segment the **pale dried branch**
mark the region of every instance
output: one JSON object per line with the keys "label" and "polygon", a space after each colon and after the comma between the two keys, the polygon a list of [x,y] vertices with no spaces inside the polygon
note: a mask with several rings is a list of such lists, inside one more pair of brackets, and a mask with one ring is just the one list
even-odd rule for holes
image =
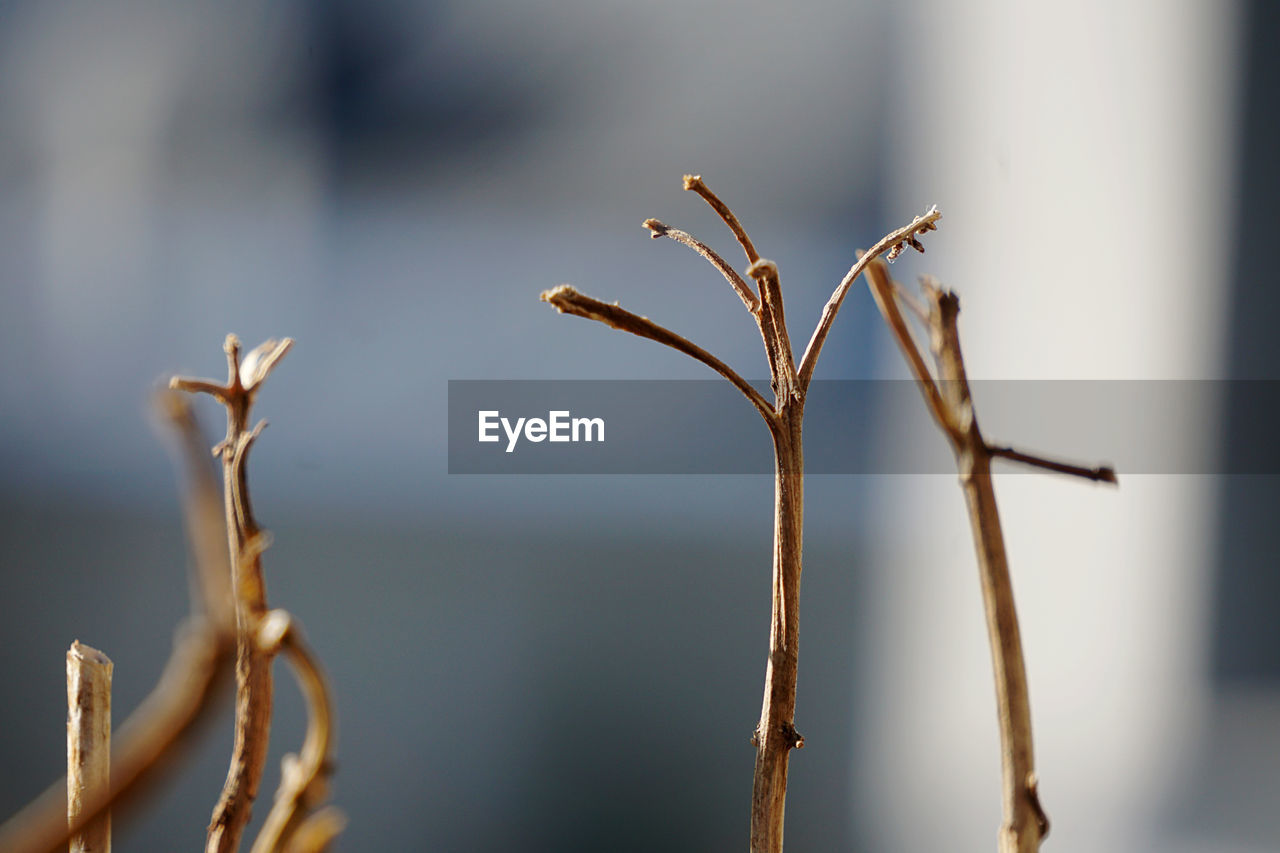
{"label": "pale dried branch", "polygon": [[[272,807],[252,848],[252,853],[278,853],[292,848],[295,839],[327,795],[328,779],[332,771],[334,728],[331,692],[318,660],[304,640],[296,621],[286,611],[274,610],[263,620],[259,634],[259,643],[268,654],[283,650],[291,663],[304,697],[308,712],[308,727],[301,753],[286,755],[283,761],[281,781]],[[316,830],[322,825],[333,830],[322,839],[327,844],[342,826],[331,821],[341,815],[330,809],[324,823],[315,825],[303,835],[305,849],[318,849]]]}
{"label": "pale dried branch", "polygon": [[[68,709],[67,730],[67,818],[69,825],[75,825],[83,812],[85,801],[103,797],[109,789],[110,779],[112,673],[114,664],[105,654],[77,641],[73,642],[66,656]],[[70,842],[70,853],[111,853],[111,821],[109,810],[73,836]]]}
{"label": "pale dried branch", "polygon": [[237,849],[261,782],[268,744],[272,701],[271,657],[260,648],[255,638],[267,607],[261,556],[269,541],[253,517],[247,479],[247,453],[265,424],[248,429],[249,415],[260,385],[293,344],[292,339],[268,340],[240,359],[240,342],[234,335],[227,336],[224,346],[228,367],[226,385],[174,376],[170,388],[211,394],[223,404],[227,413],[227,436],[213,450],[223,460],[224,511],[230,553],[237,628],[237,693],[233,752],[226,780],[209,827],[206,845],[207,853],[232,853]]}
{"label": "pale dried branch", "polygon": [[652,239],[667,237],[692,249],[706,259],[719,271],[753,315],[760,311],[760,300],[733,267],[722,257],[710,247],[683,231],[669,227],[659,220],[651,218],[644,221],[643,226],[650,230]]}
{"label": "pale dried branch", "polygon": [[179,753],[199,724],[210,716],[221,675],[228,673],[233,645],[231,635],[221,635],[202,619],[192,620],[180,631],[171,656],[156,687],[125,723],[115,740],[111,784],[105,796],[85,798],[79,818],[69,826],[66,817],[66,780],[60,780],[0,828],[0,849],[10,853],[50,853],[65,848],[69,839],[110,808],[117,811],[128,805],[143,788],[153,783],[170,758]]}
{"label": "pale dried branch", "polygon": [[[193,574],[193,615],[178,630],[171,655],[155,687],[124,723],[113,740],[110,786],[104,795],[84,798],[79,817],[69,826],[66,813],[67,779],[60,779],[0,828],[0,849],[10,853],[51,853],[65,849],[70,838],[110,809],[118,815],[158,781],[217,708],[216,699],[230,674],[235,640],[232,607],[202,597],[221,588],[211,579],[228,575],[228,561],[225,547],[217,537],[191,536]],[[168,394],[161,394],[157,406],[179,435],[178,449],[188,473],[183,506],[187,531],[222,530],[220,502],[210,477],[203,443],[188,407]]]}
{"label": "pale dried branch", "polygon": [[798,375],[799,386],[807,390],[823,345],[843,301],[851,285],[869,264],[883,253],[888,252],[895,258],[905,244],[924,251],[916,236],[936,229],[936,221],[942,216],[934,205],[924,215],[915,217],[912,222],[889,233],[858,258],[853,266],[841,281],[824,307],[817,325],[801,359]]}
{"label": "pale dried branch", "polygon": [[684,353],[705,364],[727,379],[744,394],[771,426],[776,422],[773,410],[761,394],[723,361],[679,335],[643,317],[611,304],[583,295],[567,284],[541,293],[540,300],[551,304],[560,312],[598,321],[616,329],[658,342]]}

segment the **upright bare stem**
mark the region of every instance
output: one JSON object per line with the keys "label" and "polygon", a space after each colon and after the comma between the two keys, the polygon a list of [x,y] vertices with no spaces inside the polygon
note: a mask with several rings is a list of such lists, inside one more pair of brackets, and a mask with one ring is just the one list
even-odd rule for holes
{"label": "upright bare stem", "polygon": [[805,396],[821,347],[849,286],[863,267],[882,252],[900,253],[905,244],[924,251],[916,236],[932,229],[940,214],[934,209],[881,239],[866,258],[860,260],[836,289],[821,317],[798,371],[787,328],[777,265],[761,257],[737,217],[696,175],[685,175],[684,187],[699,194],[721,217],[744,251],[757,292],[753,294],[743,278],[718,253],[689,235],[651,218],[644,223],[655,237],[666,236],[698,252],[722,274],[758,323],[768,361],[775,398],[772,406],[745,380],[724,362],[689,341],[637,314],[583,295],[565,284],[540,296],[562,312],[581,316],[671,346],[708,365],[735,385],[759,411],[771,431],[775,456],[775,499],[770,642],[761,715],[752,740],[757,749],[751,809],[750,844],[751,853],[781,853],[789,753],[805,743],[794,727],[798,666],[799,596],[802,562],[804,475],[802,424]]}
{"label": "upright bare stem", "polygon": [[802,567],[804,466],[801,435],[803,400],[783,406],[779,425],[773,432],[775,456],[775,512],[770,639],[761,716],[752,739],[757,751],[753,781],[750,829],[750,851],[781,851],[790,750],[803,747],[805,741],[794,726],[798,676],[799,598]]}
{"label": "upright bare stem", "polygon": [[266,590],[260,558],[268,540],[253,516],[247,483],[246,462],[249,450],[264,424],[249,430],[249,414],[260,384],[292,345],[291,339],[269,340],[250,352],[241,364],[239,340],[230,334],[224,345],[228,363],[227,384],[174,377],[171,388],[211,394],[223,404],[227,413],[227,437],[214,449],[223,462],[225,514],[232,565],[232,587],[236,601],[237,645],[236,675],[237,691],[233,753],[226,780],[209,827],[206,845],[206,853],[231,853],[237,849],[259,788],[267,753],[272,703],[271,656],[256,641],[258,628],[267,611]]}
{"label": "upright bare stem", "polygon": [[[110,777],[112,661],[104,654],[77,641],[72,644],[66,655],[68,707],[67,734],[67,818],[70,825],[76,825],[84,810],[85,801],[100,798],[109,790]],[[70,853],[111,853],[111,823],[109,812],[99,817],[71,838]]]}
{"label": "upright bare stem", "polygon": [[997,457],[1096,481],[1116,483],[1115,471],[1108,467],[1085,468],[989,445],[981,434],[973,406],[958,333],[959,299],[954,293],[940,289],[929,280],[923,282],[928,304],[920,313],[929,327],[931,346],[940,382],[934,379],[916,345],[897,305],[904,292],[889,276],[883,261],[865,265],[869,286],[920,387],[931,412],[951,444],[955,454],[975,544],[994,673],[1001,747],[1004,821],[997,836],[999,853],[1036,853],[1050,826],[1039,800],[1035,768],[1028,687],[1008,560],[991,475],[991,459]]}

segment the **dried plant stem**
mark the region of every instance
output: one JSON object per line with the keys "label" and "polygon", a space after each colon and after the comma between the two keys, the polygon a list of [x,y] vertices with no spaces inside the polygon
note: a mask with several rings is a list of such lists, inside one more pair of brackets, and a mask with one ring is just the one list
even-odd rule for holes
{"label": "dried plant stem", "polygon": [[228,366],[227,384],[174,377],[169,386],[183,391],[209,393],[223,404],[227,413],[227,435],[213,451],[222,459],[226,525],[232,562],[231,583],[234,594],[237,642],[236,673],[237,690],[233,752],[227,777],[208,828],[206,853],[232,853],[237,850],[261,782],[268,746],[272,701],[271,654],[255,640],[267,607],[261,556],[269,541],[252,514],[246,471],[247,454],[266,423],[249,428],[249,415],[260,384],[292,345],[292,339],[270,340],[251,351],[241,364],[239,340],[230,334],[224,345]]}
{"label": "dried plant stem", "polygon": [[916,236],[933,229],[940,214],[934,209],[883,238],[844,278],[824,310],[798,372],[787,328],[777,265],[761,258],[735,214],[695,175],[685,175],[684,188],[700,195],[721,217],[743,249],[749,265],[746,275],[756,283],[757,292],[719,254],[689,235],[651,218],[644,223],[654,237],[668,237],[700,253],[723,275],[758,324],[768,361],[775,400],[772,405],[728,365],[688,340],[651,321],[614,305],[584,296],[566,284],[543,293],[540,298],[563,312],[583,317],[668,345],[706,364],[738,388],[763,417],[771,433],[775,455],[775,501],[770,642],[761,715],[752,740],[757,749],[752,796],[750,839],[752,853],[781,853],[789,753],[805,743],[794,727],[798,665],[799,594],[802,566],[804,476],[802,425],[805,397],[820,350],[849,285],[868,262],[881,252],[899,253],[906,244],[922,250]]}
{"label": "dried plant stem", "polygon": [[[99,797],[109,789],[110,777],[112,661],[104,654],[77,641],[70,646],[66,659],[68,706],[67,737],[67,818],[70,825],[75,825],[82,813],[85,800]],[[111,853],[111,815],[107,811],[71,838],[70,853]]]}
{"label": "dried plant stem", "polygon": [[1037,853],[1050,824],[1039,800],[1035,767],[1027,679],[1007,555],[991,475],[991,461],[994,456],[1096,481],[1116,483],[1115,471],[1109,467],[1088,468],[1047,460],[1041,457],[989,445],[981,435],[973,405],[958,334],[959,299],[954,293],[940,289],[930,278],[923,282],[928,306],[912,307],[927,323],[938,379],[930,372],[898,307],[905,292],[890,278],[884,262],[875,261],[865,266],[870,289],[922,391],[929,409],[952,445],[968,510],[976,551],[994,672],[1001,747],[1004,821],[998,836],[999,853]]}
{"label": "dried plant stem", "polygon": [[118,810],[155,779],[170,758],[178,752],[201,722],[209,717],[214,705],[212,700],[230,666],[231,634],[225,635],[226,641],[208,624],[199,619],[183,627],[172,654],[155,689],[122,726],[113,755],[111,783],[105,795],[83,798],[80,816],[68,825],[66,810],[66,780],[60,780],[0,828],[0,849],[10,853],[49,853],[66,848],[68,840],[109,809]]}
{"label": "dried plant stem", "polygon": [[804,472],[801,427],[803,402],[794,402],[783,409],[780,428],[773,430],[775,454],[775,516],[770,640],[761,716],[751,740],[757,751],[753,780],[750,829],[750,851],[781,851],[790,749],[803,747],[804,739],[794,728],[798,675],[799,593],[802,567]]}
{"label": "dried plant stem", "polygon": [[[54,853],[67,847],[68,841],[110,810],[119,812],[158,779],[217,706],[214,700],[231,671],[234,633],[230,607],[202,599],[204,592],[219,588],[218,578],[227,574],[227,557],[221,542],[195,535],[191,543],[196,579],[192,581],[194,615],[180,627],[169,659],[156,686],[126,721],[113,741],[110,780],[107,790],[85,791],[77,818],[68,820],[67,809],[68,779],[60,779],[0,828],[0,849],[10,853]],[[184,505],[188,530],[195,531],[220,527],[218,500],[203,448],[197,456],[192,449],[201,443],[190,411],[179,395],[164,394],[159,406],[181,435],[185,461],[190,472]],[[197,517],[211,510],[215,518]]]}
{"label": "dried plant stem", "polygon": [[[327,681],[317,659],[305,642],[297,625],[289,614],[276,609],[262,621],[258,639],[260,646],[268,650],[282,649],[293,666],[308,709],[309,725],[300,755],[287,754],[283,761],[282,778],[272,807],[252,848],[252,853],[273,853],[299,846],[316,850],[322,849],[343,827],[340,812],[330,808],[323,813],[327,816],[300,839],[300,831],[304,823],[317,816],[311,813],[327,795],[327,781],[331,772],[334,734],[332,700]],[[328,827],[329,835],[317,831],[319,827]]]}

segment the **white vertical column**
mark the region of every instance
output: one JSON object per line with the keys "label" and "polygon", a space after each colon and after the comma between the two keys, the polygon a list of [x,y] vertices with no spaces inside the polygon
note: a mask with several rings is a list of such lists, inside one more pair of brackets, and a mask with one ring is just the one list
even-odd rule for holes
{"label": "white vertical column", "polygon": [[[895,267],[895,275],[932,271],[961,295],[961,334],[970,375],[974,379],[1149,379],[1218,377],[1228,279],[1228,218],[1234,70],[1234,5],[1201,0],[1049,3],[917,1],[899,17],[890,211],[919,211],[936,202],[945,215],[921,262]],[[1042,800],[1053,823],[1049,844],[1060,850],[1129,851],[1144,849],[1158,808],[1180,768],[1203,701],[1208,541],[1214,496],[1210,477],[1127,475],[1121,466],[1119,491],[1048,475],[1000,477],[997,486],[1025,643]],[[875,561],[879,575],[873,668],[857,775],[872,839],[898,850],[993,850],[1000,817],[998,742],[991,672],[975,564],[962,497],[953,477],[890,478]],[[1188,460],[1213,453],[1214,412],[1206,410],[1152,438]],[[1019,443],[997,423],[983,422],[989,439]],[[1087,463],[1107,460],[1109,447],[1096,447]]]}

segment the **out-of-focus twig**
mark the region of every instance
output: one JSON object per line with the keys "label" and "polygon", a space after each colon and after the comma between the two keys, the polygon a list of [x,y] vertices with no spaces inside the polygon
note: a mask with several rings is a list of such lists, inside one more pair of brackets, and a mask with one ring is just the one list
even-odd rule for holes
{"label": "out-of-focus twig", "polygon": [[[201,600],[205,591],[217,588],[216,577],[228,574],[226,549],[195,536],[192,541],[192,561],[197,579],[191,583],[196,595],[194,614],[180,627],[170,657],[156,686],[126,721],[113,741],[110,784],[104,792],[83,796],[78,818],[67,820],[67,779],[60,779],[0,828],[0,849],[9,853],[53,853],[66,848],[68,840],[110,809],[117,815],[139,798],[141,792],[155,783],[216,707],[215,700],[230,673],[235,637],[230,605]],[[188,531],[220,524],[216,486],[198,472],[209,467],[203,450],[192,456],[190,449],[201,444],[193,416],[181,396],[165,392],[159,396],[156,406],[181,436],[180,447],[189,451],[182,458],[188,473],[184,505]],[[214,519],[199,517],[212,508]]]}
{"label": "out-of-focus twig", "polygon": [[925,306],[908,306],[926,322],[938,378],[930,371],[898,307],[905,291],[890,278],[886,264],[877,260],[864,266],[871,292],[921,389],[931,414],[948,439],[955,455],[969,513],[979,569],[995,679],[1001,746],[1004,821],[998,834],[999,853],[1037,853],[1050,825],[1039,799],[1035,767],[1027,679],[1006,549],[991,476],[991,459],[998,457],[1100,482],[1116,483],[1115,471],[1106,465],[1092,468],[1062,463],[988,444],[982,436],[973,406],[958,333],[959,298],[952,292],[941,289],[933,279],[924,279]]}

